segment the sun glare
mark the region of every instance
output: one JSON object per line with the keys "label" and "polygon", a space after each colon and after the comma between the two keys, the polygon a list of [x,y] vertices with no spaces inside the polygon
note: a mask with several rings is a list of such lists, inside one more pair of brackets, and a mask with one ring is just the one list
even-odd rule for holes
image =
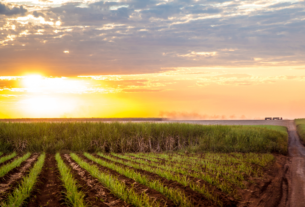
{"label": "sun glare", "polygon": [[27,114],[32,116],[33,117],[58,117],[70,112],[74,110],[74,103],[64,98],[63,98],[44,95],[42,96],[36,96],[32,97],[22,100],[20,105],[21,105],[24,110],[23,111]]}
{"label": "sun glare", "polygon": [[44,80],[43,76],[39,75],[26,75],[28,76],[24,76],[23,83],[23,85],[27,88],[33,89],[38,88],[42,85]]}
{"label": "sun glare", "polygon": [[28,76],[23,76],[23,86],[26,88],[28,92],[43,93],[81,93],[85,92],[88,88],[87,89],[88,84],[83,81],[64,78],[65,77],[46,77],[39,75],[26,75]]}
{"label": "sun glare", "polygon": [[22,110],[26,116],[33,117],[59,117],[69,113],[74,110],[78,103],[74,99],[62,94],[80,93],[85,92],[87,87],[86,84],[81,81],[77,80],[72,80],[62,77],[57,78],[49,77],[45,77],[41,75],[29,75],[23,76],[22,84],[28,93],[20,102],[20,106]]}
{"label": "sun glare", "polygon": [[47,111],[51,111],[53,112],[59,109],[60,106],[58,100],[54,99],[56,98],[44,97],[34,97],[36,98],[31,98],[26,100],[23,102],[29,111],[37,113],[44,113]]}

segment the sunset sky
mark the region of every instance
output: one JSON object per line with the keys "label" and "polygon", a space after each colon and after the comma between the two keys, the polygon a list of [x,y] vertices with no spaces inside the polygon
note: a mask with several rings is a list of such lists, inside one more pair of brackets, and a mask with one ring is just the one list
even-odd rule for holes
{"label": "sunset sky", "polygon": [[296,0],[117,0],[0,0],[0,118],[53,117],[164,117],[180,119],[259,119],[268,116],[279,116],[290,119],[305,116],[305,1]]}

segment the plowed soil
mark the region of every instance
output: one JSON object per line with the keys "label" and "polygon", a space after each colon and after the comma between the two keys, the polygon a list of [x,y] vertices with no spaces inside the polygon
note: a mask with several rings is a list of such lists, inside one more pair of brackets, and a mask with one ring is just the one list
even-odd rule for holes
{"label": "plowed soil", "polygon": [[90,206],[95,207],[105,207],[110,206],[115,207],[130,206],[120,199],[116,197],[105,187],[96,179],[91,176],[87,171],[81,168],[78,164],[73,161],[69,155],[65,154],[66,155],[62,155],[62,157],[66,165],[70,167],[73,176],[81,187],[80,189],[85,193],[85,200]]}
{"label": "plowed soil", "polygon": [[46,206],[55,207],[62,207],[67,205],[65,205],[64,194],[65,190],[62,183],[60,179],[60,175],[58,170],[56,161],[54,155],[47,154],[46,157],[45,163],[42,171],[37,181],[35,188],[32,193],[32,194],[28,200],[28,205],[26,206],[33,207],[48,207]]}
{"label": "plowed soil", "polygon": [[[268,170],[266,170],[264,174],[263,179],[258,179],[250,177],[249,176],[248,180],[254,183],[248,186],[247,185],[247,189],[236,189],[241,197],[240,199],[232,201],[228,201],[224,193],[215,191],[217,194],[224,204],[224,206],[252,207],[261,206],[261,207],[278,206],[286,206],[288,199],[288,182],[287,175],[289,167],[289,158],[285,156],[275,154],[276,159],[272,166],[269,166]],[[136,170],[145,174],[151,174],[151,173],[141,170]],[[125,160],[120,158],[118,159]],[[106,160],[108,159],[102,158]],[[201,194],[201,198],[203,197]]]}
{"label": "plowed soil", "polygon": [[0,164],[0,168],[1,167],[15,160],[16,159],[20,158],[20,156],[15,156],[15,157],[4,162]]}
{"label": "plowed soil", "polygon": [[157,191],[147,187],[147,186],[141,184],[136,182],[135,180],[128,178],[125,176],[120,174],[115,171],[97,164],[92,161],[88,159],[84,156],[80,155],[86,162],[96,165],[100,170],[106,172],[110,172],[112,175],[117,176],[120,181],[123,181],[128,188],[133,188],[133,189],[136,193],[140,194],[145,192],[149,197],[152,201],[156,201],[160,203],[161,207],[165,205],[169,207],[173,207],[176,206],[172,201],[168,199],[163,195]]}
{"label": "plowed soil", "polygon": [[[194,204],[194,206],[216,206],[211,201],[206,198],[201,194],[194,191],[189,187],[188,186],[184,186],[181,184],[175,181],[169,180],[158,175],[147,171],[138,169],[121,164],[117,162],[114,162],[96,155],[96,157],[97,157],[106,161],[109,162],[115,163],[117,165],[124,167],[130,168],[142,174],[147,176],[152,180],[158,180],[162,182],[163,184],[169,188],[179,189],[183,191],[188,198],[191,199]],[[227,206],[233,206],[229,203],[227,203]]]}
{"label": "plowed soil", "polygon": [[13,192],[13,191],[18,185],[21,181],[23,177],[27,175],[32,166],[33,166],[39,155],[37,154],[32,154],[30,158],[23,162],[19,167],[15,168],[8,172],[5,176],[0,179],[1,184],[0,185],[0,201],[6,198],[9,193]]}
{"label": "plowed soil", "polygon": [[[188,179],[200,185],[204,185],[206,188],[220,199],[224,206],[236,206],[237,202],[233,198],[228,196],[221,191],[221,190],[207,182],[201,179],[196,178],[191,176],[187,176]],[[137,160],[137,159],[146,161],[147,163],[160,164],[161,166],[162,162],[157,162],[149,160],[142,158],[135,157],[131,156],[128,156],[132,159]],[[166,162],[168,166],[169,164],[172,166],[173,166],[173,162],[167,160]],[[123,159],[116,157],[115,158],[127,161],[131,161],[132,162],[131,160]],[[191,164],[187,170],[192,171],[192,167]],[[210,174],[209,174],[212,178],[214,176]],[[175,174],[175,172],[171,172],[174,174]],[[180,166],[180,168],[184,168],[182,167]],[[178,173],[181,175],[183,174]],[[201,171],[204,172],[204,171],[205,170]],[[149,166],[152,167],[154,166]],[[165,161],[164,159],[163,161]],[[237,188],[236,186],[235,188]],[[163,163],[164,165],[164,162]]]}
{"label": "plowed soil", "polygon": [[268,170],[265,170],[264,176],[260,179],[249,177],[248,180],[254,183],[249,182],[250,184],[246,189],[239,190],[239,194],[242,195],[241,201],[238,203],[238,207],[271,207],[276,206],[283,207],[287,205],[288,195],[288,183],[287,174],[289,167],[289,158],[285,156],[281,155],[275,155],[276,159],[272,166],[269,167]]}

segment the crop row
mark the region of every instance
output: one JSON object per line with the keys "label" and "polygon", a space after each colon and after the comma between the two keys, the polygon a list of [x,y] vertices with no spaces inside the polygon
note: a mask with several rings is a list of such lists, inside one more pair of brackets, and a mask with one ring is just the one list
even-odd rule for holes
{"label": "crop row", "polygon": [[[137,182],[142,184],[155,190],[163,194],[170,199],[172,199],[175,204],[181,206],[192,206],[192,203],[187,198],[184,194],[184,193],[179,190],[171,188],[169,188],[163,185],[163,183],[157,180],[151,180],[149,177],[137,172],[131,168],[121,167],[119,165],[99,159],[85,152],[85,156],[89,159],[94,161],[99,164],[103,166],[111,169],[129,178],[133,179]],[[98,155],[102,156],[109,157],[108,156],[100,154]]]}
{"label": "crop row", "polygon": [[[14,152],[6,156],[1,157],[0,160],[0,164],[1,164],[11,159],[17,155],[16,152]],[[0,156],[4,153],[0,153],[1,155]]]}
{"label": "crop row", "polygon": [[[222,206],[231,205],[232,196],[237,201],[239,196],[233,187],[238,185],[237,181],[238,176],[234,176],[229,173],[225,174],[223,170],[228,170],[227,165],[238,166],[236,173],[241,174],[253,170],[250,166],[254,163],[258,162],[257,156],[269,161],[261,162],[262,168],[271,163],[273,158],[269,154],[259,155],[244,155],[237,153],[232,154],[227,157],[223,154],[205,154],[207,155],[188,154],[184,156],[178,153],[164,154],[113,154],[98,153],[94,155],[89,153],[79,154],[74,153],[62,155],[58,153],[54,156],[48,156],[52,159],[56,160],[58,170],[65,195],[62,202],[69,205],[81,207],[90,206],[90,203],[86,199],[89,195],[87,191],[83,191],[83,187],[90,188],[90,185],[86,186],[80,180],[84,173],[88,173],[87,177],[98,180],[99,183],[107,189],[120,201],[132,206],[145,206],[149,207],[158,206],[183,206],[187,207],[204,205],[215,206]],[[0,201],[1,206],[24,206],[33,196],[33,190],[38,182],[41,182],[39,176],[45,164],[46,156],[43,152],[35,162],[28,173],[25,173],[23,179],[15,183],[5,198]],[[11,161],[0,168],[0,178],[16,173],[22,167],[22,163],[33,155],[29,153],[16,158],[16,153],[1,157],[1,159],[10,156]],[[214,169],[213,161],[224,167],[216,168],[222,173],[227,176],[225,180],[218,175],[213,175]],[[85,170],[79,176],[75,176],[76,171],[76,167]],[[105,197],[98,196],[99,202],[106,204]],[[226,157],[229,161],[226,163],[222,163],[222,157]],[[239,166],[246,165],[245,169]],[[254,175],[260,176],[259,172]],[[200,196],[201,201],[197,201]]]}
{"label": "crop row", "polygon": [[[231,157],[228,154],[216,155],[209,153],[206,155],[204,155],[204,159],[188,156],[188,157],[177,154],[159,154],[147,153],[145,154],[140,153],[136,154],[129,154],[129,158],[137,159],[137,162],[145,163],[145,162],[149,161],[152,166],[159,167],[173,171],[178,173],[187,174],[205,180],[211,184],[216,186],[223,190],[227,190],[231,191],[228,186],[227,182],[244,189],[246,177],[253,176],[257,177],[263,173],[263,168],[269,163],[271,163],[274,158],[271,154],[257,155],[252,154],[252,158],[249,158],[249,156],[241,157]],[[219,181],[220,176],[223,180]],[[190,167],[193,170],[190,173]],[[212,177],[216,177],[216,179],[210,178]]]}

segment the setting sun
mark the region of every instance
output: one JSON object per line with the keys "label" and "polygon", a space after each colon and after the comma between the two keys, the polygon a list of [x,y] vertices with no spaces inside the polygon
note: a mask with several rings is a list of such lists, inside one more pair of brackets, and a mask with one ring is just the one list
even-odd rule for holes
{"label": "setting sun", "polygon": [[29,97],[24,99],[19,102],[22,111],[29,116],[34,117],[61,117],[68,113],[72,112],[75,108],[76,103],[72,100],[67,98],[61,97],[57,97],[50,95],[34,95],[33,97]]}
{"label": "setting sun", "polygon": [[[0,4],[0,58],[0,109],[0,118],[57,116],[78,117],[159,117],[177,119],[260,119],[266,116],[282,116],[286,118],[304,117],[305,98],[299,94],[304,94],[305,82],[305,69],[304,52],[301,47],[304,41],[302,27],[305,18],[304,13],[297,11],[304,8],[304,1],[279,0],[275,1],[234,1],[234,5],[228,1],[144,1],[140,4],[132,0],[109,0],[104,4],[101,0],[66,0],[2,0]],[[65,106],[68,101],[70,106]]]}
{"label": "setting sun", "polygon": [[41,85],[42,83],[43,85],[43,78],[44,80],[43,76],[39,75],[26,75],[28,76],[24,76],[23,81],[24,88],[25,87],[33,89],[38,89]]}
{"label": "setting sun", "polygon": [[78,111],[81,106],[79,100],[72,95],[75,94],[90,93],[90,82],[85,82],[76,78],[72,79],[71,77],[70,79],[63,77],[47,77],[37,74],[28,75],[21,77],[22,91],[26,92],[24,96],[20,98],[18,104],[18,108],[24,116],[29,117],[56,117],[71,116],[76,115]]}

